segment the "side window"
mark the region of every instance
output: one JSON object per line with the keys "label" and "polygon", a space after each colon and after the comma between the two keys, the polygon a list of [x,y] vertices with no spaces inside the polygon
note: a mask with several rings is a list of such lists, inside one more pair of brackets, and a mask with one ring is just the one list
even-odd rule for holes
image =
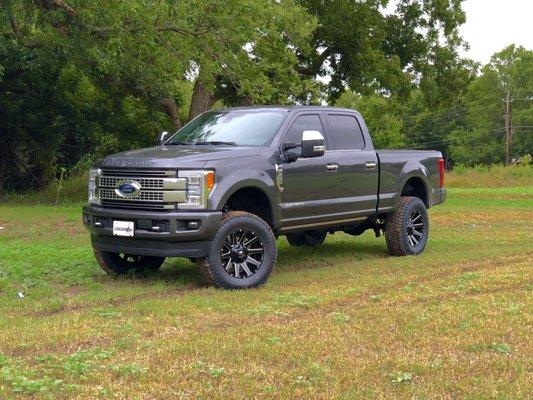
{"label": "side window", "polygon": [[354,116],[344,115],[335,115],[329,114],[328,118],[330,122],[330,130],[329,134],[332,145],[335,150],[359,150],[365,148],[365,143],[361,128],[357,120]]}
{"label": "side window", "polygon": [[303,131],[310,130],[314,130],[318,131],[324,135],[324,131],[318,114],[310,114],[308,115],[302,115],[297,117],[292,124],[283,141],[285,143],[300,143],[302,140],[302,135]]}

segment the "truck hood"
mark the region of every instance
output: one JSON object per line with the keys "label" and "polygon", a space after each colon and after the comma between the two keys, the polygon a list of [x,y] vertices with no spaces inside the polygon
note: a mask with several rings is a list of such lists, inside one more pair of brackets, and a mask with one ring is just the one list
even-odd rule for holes
{"label": "truck hood", "polygon": [[114,154],[107,157],[97,163],[96,167],[124,167],[147,168],[201,168],[208,162],[231,158],[253,156],[259,154],[260,147],[221,146],[197,145],[188,146],[180,145],[171,145],[131,150]]}

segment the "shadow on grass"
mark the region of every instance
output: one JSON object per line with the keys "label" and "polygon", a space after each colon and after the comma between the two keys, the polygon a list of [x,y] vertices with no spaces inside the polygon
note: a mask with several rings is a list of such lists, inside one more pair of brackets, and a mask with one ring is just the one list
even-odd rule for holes
{"label": "shadow on grass", "polygon": [[[335,263],[368,259],[383,258],[387,256],[386,246],[378,240],[370,242],[366,241],[358,241],[354,239],[331,242],[327,242],[317,248],[307,247],[289,247],[287,243],[279,242],[278,256],[276,268],[278,272],[302,269],[315,269],[335,266]],[[116,279],[131,281],[143,285],[149,285],[160,283],[173,286],[177,285],[195,289],[207,286],[197,270],[196,264],[184,258],[169,258],[160,270],[155,271],[145,270],[132,272]]]}
{"label": "shadow on grass", "polygon": [[387,252],[386,247],[379,240],[371,241],[359,241],[355,239],[332,242],[327,242],[320,246],[315,248],[311,247],[294,247],[280,246],[278,253],[278,269],[284,270],[285,269],[289,270],[299,267],[303,265],[307,265],[311,268],[329,267],[333,265],[337,262],[344,262],[348,260],[360,260],[387,257]]}

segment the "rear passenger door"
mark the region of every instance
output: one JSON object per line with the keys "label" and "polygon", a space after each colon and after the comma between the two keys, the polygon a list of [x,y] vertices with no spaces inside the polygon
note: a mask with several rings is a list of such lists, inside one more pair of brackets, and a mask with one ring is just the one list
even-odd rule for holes
{"label": "rear passenger door", "polygon": [[334,154],[338,164],[337,173],[339,177],[337,191],[339,197],[338,201],[342,203],[344,209],[352,215],[357,216],[365,216],[375,213],[378,199],[378,159],[371,142],[367,143],[363,131],[366,127],[359,115],[352,113],[346,113],[335,111],[327,112],[327,131],[330,144],[330,152]]}

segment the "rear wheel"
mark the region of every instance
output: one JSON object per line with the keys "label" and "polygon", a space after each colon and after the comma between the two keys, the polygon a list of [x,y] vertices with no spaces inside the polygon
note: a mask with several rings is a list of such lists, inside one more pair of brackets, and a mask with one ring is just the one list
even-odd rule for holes
{"label": "rear wheel", "polygon": [[388,215],[386,219],[385,230],[386,241],[389,253],[394,256],[415,255],[419,254],[425,249],[429,234],[429,222],[427,210],[423,201],[416,197],[401,197],[398,208],[394,213]]}
{"label": "rear wheel", "polygon": [[93,248],[97,262],[104,271],[109,274],[123,274],[131,270],[139,270],[143,269],[156,270],[160,268],[166,257],[138,256],[140,255],[129,255],[122,253],[117,253],[101,251],[95,248]]}
{"label": "rear wheel", "polygon": [[300,233],[294,233],[286,235],[288,243],[293,246],[308,246],[315,247],[320,245],[324,242],[328,232],[321,230],[310,230]]}
{"label": "rear wheel", "polygon": [[260,218],[253,214],[239,211],[233,211],[225,213],[220,227],[211,244],[209,256],[205,258],[197,259],[198,268],[208,282],[218,287],[229,289],[240,289],[256,287],[266,282],[273,269],[277,256],[276,241],[270,226]]}

